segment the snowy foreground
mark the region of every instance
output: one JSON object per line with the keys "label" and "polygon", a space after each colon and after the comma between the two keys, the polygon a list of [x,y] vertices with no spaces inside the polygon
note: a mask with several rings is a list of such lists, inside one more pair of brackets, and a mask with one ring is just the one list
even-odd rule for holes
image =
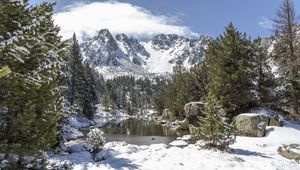
{"label": "snowy foreground", "polygon": [[189,170],[210,169],[244,169],[267,170],[278,169],[295,170],[300,169],[300,165],[294,161],[289,160],[281,156],[277,153],[277,149],[280,145],[285,144],[300,143],[300,123],[286,121],[284,127],[268,127],[268,132],[266,137],[259,138],[243,137],[237,137],[237,142],[231,146],[233,153],[223,153],[219,151],[211,150],[201,150],[198,146],[191,144],[183,148],[177,147],[170,147],[164,144],[155,144],[148,146],[140,146],[128,144],[121,142],[111,142],[104,145],[104,150],[97,155],[98,159],[105,158],[105,160],[98,162],[94,162],[91,156],[88,152],[84,152],[74,153],[68,156],[55,156],[50,158],[50,162],[63,162],[68,161],[75,164],[74,169],[97,169],[101,170],[112,169],[132,169],[155,170],[159,169],[170,170],[185,169]]}

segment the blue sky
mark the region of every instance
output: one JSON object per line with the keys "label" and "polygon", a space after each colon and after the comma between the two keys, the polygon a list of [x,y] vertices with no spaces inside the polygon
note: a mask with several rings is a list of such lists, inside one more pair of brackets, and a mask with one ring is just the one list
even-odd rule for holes
{"label": "blue sky", "polygon": [[[273,33],[268,29],[270,26],[270,21],[267,19],[275,17],[275,12],[282,1],[280,0],[120,0],[117,2],[131,4],[135,9],[140,7],[148,13],[157,17],[161,16],[166,20],[172,20],[172,22],[164,21],[168,25],[177,25],[185,27],[182,34],[195,35],[186,33],[191,32],[200,34],[204,34],[215,37],[224,31],[224,27],[231,21],[240,31],[245,32],[251,37],[255,37],[259,36],[263,37],[268,36]],[[59,0],[55,9],[56,14],[66,11],[66,7],[71,5],[78,1],[74,0]],[[294,0],[294,4],[296,11],[300,12],[300,0]],[[98,1],[93,0],[89,1],[79,1],[81,2],[108,2],[106,1]],[[41,2],[41,0],[30,0],[32,4]],[[115,13],[119,11],[111,11],[109,12]],[[118,32],[121,30],[114,29]],[[114,10],[114,8],[110,9]]]}

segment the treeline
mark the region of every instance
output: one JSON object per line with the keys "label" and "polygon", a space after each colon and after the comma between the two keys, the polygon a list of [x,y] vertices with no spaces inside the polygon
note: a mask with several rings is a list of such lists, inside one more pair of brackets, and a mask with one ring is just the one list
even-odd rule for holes
{"label": "treeline", "polygon": [[263,39],[259,38],[252,40],[246,34],[239,31],[230,23],[225,29],[224,33],[214,40],[210,41],[206,50],[206,59],[203,63],[194,66],[189,70],[184,69],[181,61],[178,61],[171,79],[164,88],[159,91],[155,97],[155,107],[158,112],[162,114],[163,109],[167,109],[173,113],[175,117],[183,117],[183,108],[186,103],[193,101],[206,101],[209,94],[214,97],[220,104],[227,117],[231,119],[235,116],[248,110],[254,107],[267,107],[275,109],[288,110],[294,113],[299,113],[300,85],[300,64],[299,27],[293,5],[291,1],[285,0],[277,12],[277,19],[274,20],[275,28],[273,39],[273,49],[265,43]]}
{"label": "treeline", "polygon": [[183,109],[185,104],[191,101],[198,101],[203,99],[208,93],[207,84],[209,80],[206,64],[202,63],[194,66],[189,70],[185,69],[181,61],[177,61],[177,62],[173,69],[173,73],[170,79],[162,79],[157,82],[158,88],[153,97],[153,101],[154,107],[158,114],[163,114],[164,109],[168,109],[173,115],[172,118],[180,118],[178,119],[184,118],[184,111]]}
{"label": "treeline", "polygon": [[[151,80],[147,78],[141,78],[137,79],[131,76],[122,76],[118,77],[105,81],[104,93],[103,91],[102,96],[102,102],[101,102],[103,106],[106,111],[111,111],[113,112],[117,110],[121,110],[125,113],[130,115],[139,114],[144,114],[148,110],[153,108],[153,96],[157,90],[158,86],[155,79]],[[156,78],[158,82],[160,78]]]}

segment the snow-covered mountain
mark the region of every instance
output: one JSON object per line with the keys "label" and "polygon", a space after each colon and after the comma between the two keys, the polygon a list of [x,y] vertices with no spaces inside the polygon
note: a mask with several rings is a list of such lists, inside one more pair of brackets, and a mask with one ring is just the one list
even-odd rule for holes
{"label": "snow-covered mountain", "polygon": [[161,74],[162,73],[170,73],[177,60],[183,61],[185,67],[189,67],[194,64],[201,62],[204,58],[204,50],[207,46],[210,37],[200,36],[199,39],[191,39],[173,34],[160,34],[147,41],[140,42],[135,38],[126,36],[125,34],[112,35],[107,29],[101,30],[97,36],[81,44],[81,48],[85,62],[89,63],[94,68],[105,77],[109,78],[110,77],[122,75],[126,75],[147,76],[153,73]]}

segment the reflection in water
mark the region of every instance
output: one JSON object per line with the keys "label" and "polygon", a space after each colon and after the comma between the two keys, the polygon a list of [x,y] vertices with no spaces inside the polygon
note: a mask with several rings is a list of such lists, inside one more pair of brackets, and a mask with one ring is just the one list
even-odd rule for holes
{"label": "reflection in water", "polygon": [[173,133],[173,134],[168,133],[167,128],[161,126],[153,122],[140,120],[129,119],[121,122],[112,122],[112,123],[108,125],[108,127],[104,129],[105,132],[111,134],[124,134],[128,135],[145,136],[175,136],[177,135]]}
{"label": "reflection in water", "polygon": [[112,141],[126,141],[127,143],[139,145],[146,145],[158,143],[163,143],[167,144],[176,139],[176,137],[188,134],[188,131],[172,131],[167,127],[159,125],[152,121],[139,120],[135,119],[128,119],[120,122],[116,122],[116,121],[109,123],[107,127],[103,129],[105,133],[105,137],[107,141],[107,142]]}

